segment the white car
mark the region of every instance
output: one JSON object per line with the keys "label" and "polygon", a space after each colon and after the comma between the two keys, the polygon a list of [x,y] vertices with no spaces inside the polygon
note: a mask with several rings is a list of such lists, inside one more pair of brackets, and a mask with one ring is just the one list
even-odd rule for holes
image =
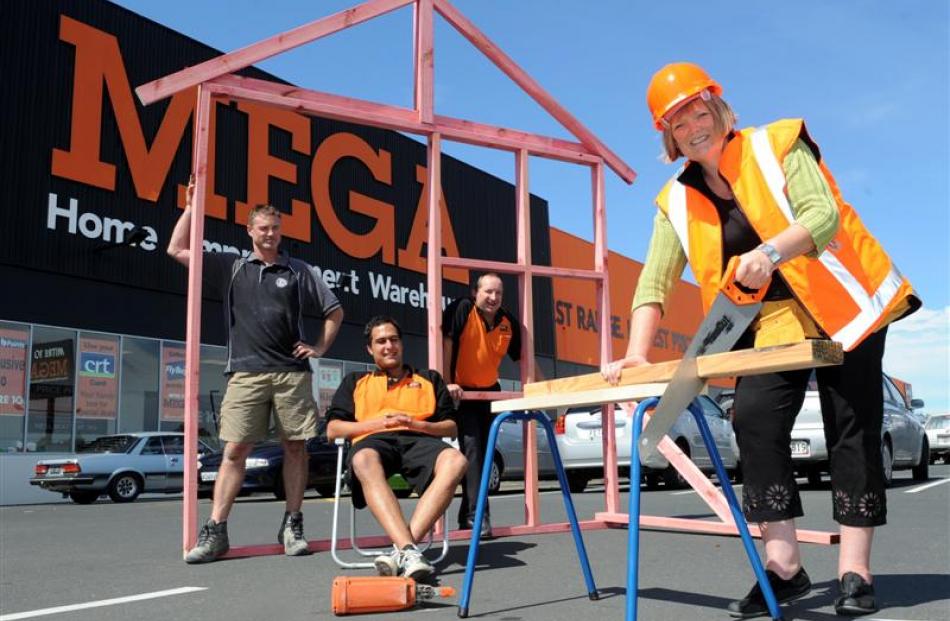
{"label": "white car", "polygon": [[[572,493],[583,491],[590,480],[603,477],[603,456],[601,406],[586,406],[567,409],[556,418],[555,425],[555,437]],[[739,453],[731,423],[721,408],[709,396],[702,395],[698,399],[713,437],[726,469],[732,473],[738,471]],[[685,411],[667,434],[705,473],[715,472],[695,419]],[[632,416],[616,405],[614,415],[618,465],[622,476],[629,476],[632,434]],[[686,487],[686,482],[662,455],[658,454],[648,462],[641,459],[647,486],[654,489],[662,480],[669,488]]]}
{"label": "white car", "polygon": [[[914,480],[927,480],[929,476],[929,443],[923,427],[908,406],[903,395],[886,375],[883,379],[884,415],[881,442],[885,476],[888,486],[892,480],[894,469],[912,469]],[[799,476],[806,476],[811,484],[821,483],[822,473],[828,471],[828,454],[817,386],[813,375],[810,380],[803,405],[792,429],[790,447],[792,458]]]}
{"label": "white car", "polygon": [[930,452],[930,462],[935,463],[938,459],[942,458],[945,463],[950,463],[950,414],[944,414],[940,415],[934,415],[928,418],[925,427],[925,431],[929,442]]}

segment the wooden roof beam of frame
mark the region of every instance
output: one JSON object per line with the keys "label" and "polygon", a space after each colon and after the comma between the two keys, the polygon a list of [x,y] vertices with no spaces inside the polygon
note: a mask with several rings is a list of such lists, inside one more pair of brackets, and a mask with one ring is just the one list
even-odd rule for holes
{"label": "wooden roof beam of frame", "polygon": [[628,184],[632,183],[636,177],[636,172],[603,143],[585,126],[561,105],[536,81],[496,45],[457,9],[446,0],[434,0],[434,7],[436,11],[533,99],[588,148],[601,156],[609,167]]}
{"label": "wooden roof beam of frame", "polygon": [[292,29],[234,51],[222,55],[142,85],[135,89],[140,101],[146,105],[168,97],[180,91],[253,65],[261,61],[289,50],[414,3],[416,0],[370,0],[361,4]]}
{"label": "wooden roof beam of frame", "polygon": [[515,263],[458,257],[446,257],[441,260],[443,267],[459,267],[473,269],[481,271],[492,271],[501,273],[516,274],[526,273],[532,276],[559,277],[599,281],[604,279],[606,275],[594,271],[551,266],[533,265],[525,266]]}
{"label": "wooden roof beam of frame", "polygon": [[[698,357],[696,362],[699,376],[704,379],[726,378],[745,374],[752,375],[780,371],[836,365],[843,362],[843,351],[840,343],[826,340],[808,340],[800,343],[761,349],[746,349]],[[523,389],[525,397],[567,392],[602,390],[616,388],[605,381],[598,372],[584,375],[524,384]],[[628,368],[622,371],[619,386],[661,382],[670,382],[681,360],[674,360]]]}
{"label": "wooden roof beam of frame", "polygon": [[215,94],[275,105],[302,113],[373,126],[425,135],[437,132],[447,139],[479,146],[515,151],[525,149],[533,155],[591,166],[602,161],[600,157],[592,153],[582,144],[520,131],[436,115],[433,124],[421,123],[415,110],[331,94],[268,81],[226,74],[206,83]]}

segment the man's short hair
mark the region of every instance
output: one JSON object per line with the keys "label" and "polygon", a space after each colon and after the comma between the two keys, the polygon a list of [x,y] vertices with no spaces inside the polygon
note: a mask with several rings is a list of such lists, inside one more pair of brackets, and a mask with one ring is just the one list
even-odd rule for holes
{"label": "man's short hair", "polygon": [[364,336],[367,345],[372,345],[372,333],[375,328],[381,325],[390,324],[394,327],[400,339],[402,338],[401,328],[396,320],[390,316],[382,315],[377,315],[370,319],[367,323],[364,329]]}
{"label": "man's short hair", "polygon": [[258,216],[275,216],[279,219],[281,216],[281,212],[271,205],[267,204],[258,204],[251,208],[248,215],[248,226],[253,225],[254,219]]}
{"label": "man's short hair", "polygon": [[486,272],[481,274],[476,278],[472,287],[472,291],[478,291],[481,285],[484,278],[489,277],[493,277],[502,280],[500,275],[495,272]]}

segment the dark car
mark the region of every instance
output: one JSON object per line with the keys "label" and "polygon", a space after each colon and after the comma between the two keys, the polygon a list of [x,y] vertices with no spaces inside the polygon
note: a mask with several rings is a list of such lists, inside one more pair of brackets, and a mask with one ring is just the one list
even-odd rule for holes
{"label": "dark car", "polygon": [[[142,432],[99,437],[85,446],[73,456],[41,460],[36,464],[30,484],[51,491],[67,495],[78,504],[90,504],[105,493],[115,502],[133,502],[142,492],[173,493],[181,492],[183,483],[184,437],[183,433],[161,432]],[[211,448],[199,441],[198,445],[199,457],[211,453]]]}
{"label": "dark car", "polygon": [[[257,444],[246,459],[246,473],[241,493],[268,492],[280,500],[286,498],[282,476],[283,456],[283,447],[279,442],[267,441]],[[325,437],[319,436],[307,441],[306,446],[309,457],[309,473],[307,487],[315,490],[323,497],[333,497],[335,490],[335,480],[337,449],[335,445],[327,443]],[[199,493],[208,497],[212,492],[222,458],[222,452],[216,452],[202,457],[199,461],[198,477]]]}

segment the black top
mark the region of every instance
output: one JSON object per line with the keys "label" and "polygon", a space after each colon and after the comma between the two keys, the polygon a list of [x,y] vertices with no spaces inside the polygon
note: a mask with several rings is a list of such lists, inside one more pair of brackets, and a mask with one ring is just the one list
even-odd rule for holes
{"label": "black top", "polygon": [[[721,225],[722,237],[722,269],[724,273],[730,257],[741,255],[754,249],[763,242],[751,225],[735,199],[724,199],[715,194],[709,187],[703,176],[701,166],[691,162],[679,177],[679,181],[700,192],[713,203],[717,211]],[[778,270],[773,272],[771,284],[763,300],[773,301],[793,298],[791,291]]]}
{"label": "black top", "polygon": [[[231,253],[205,253],[203,274],[207,284],[220,289],[228,315],[229,337],[229,361],[228,372],[261,372],[310,371],[308,359],[298,359],[293,356],[293,349],[298,341],[307,342],[302,333],[302,314],[304,310],[324,318],[341,304],[321,279],[315,278],[309,269],[300,270],[300,262],[292,262],[282,253],[276,264],[267,265],[253,254],[243,262],[238,255]],[[302,295],[301,286],[316,293],[316,303],[304,304],[311,296]],[[308,283],[302,283],[302,279],[309,279]]]}

